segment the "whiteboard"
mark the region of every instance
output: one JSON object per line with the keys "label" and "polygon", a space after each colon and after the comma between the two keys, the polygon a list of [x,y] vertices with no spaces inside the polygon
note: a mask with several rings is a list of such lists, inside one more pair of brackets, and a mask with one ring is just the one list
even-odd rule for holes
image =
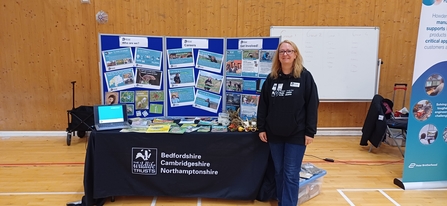
{"label": "whiteboard", "polygon": [[317,84],[319,95],[321,101],[370,101],[377,92],[378,78],[380,65],[378,57],[379,41],[379,27],[316,27],[284,26],[272,26],[270,30],[270,36],[281,37],[281,41],[286,40],[291,40],[296,44],[303,58],[303,64],[312,74]]}

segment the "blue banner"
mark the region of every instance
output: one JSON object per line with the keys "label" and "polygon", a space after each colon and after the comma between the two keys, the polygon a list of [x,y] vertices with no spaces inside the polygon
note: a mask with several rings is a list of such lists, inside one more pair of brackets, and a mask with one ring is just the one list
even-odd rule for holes
{"label": "blue banner", "polygon": [[416,52],[412,90],[410,104],[408,126],[408,131],[402,181],[406,189],[417,189],[447,187],[447,90],[444,89],[444,82],[447,77],[447,0],[423,0],[420,21]]}

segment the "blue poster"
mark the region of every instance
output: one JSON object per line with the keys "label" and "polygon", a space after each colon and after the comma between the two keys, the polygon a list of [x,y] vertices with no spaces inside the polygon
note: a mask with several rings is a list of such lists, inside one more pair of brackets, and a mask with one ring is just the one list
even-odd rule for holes
{"label": "blue poster", "polygon": [[223,55],[221,54],[216,53],[203,50],[199,50],[198,55],[196,68],[206,70],[218,73],[222,72],[221,71],[222,62],[223,58]]}
{"label": "blue poster", "polygon": [[194,101],[195,95],[194,87],[185,87],[181,88],[169,89],[169,92],[171,107],[175,107],[188,105],[192,105]]}
{"label": "blue poster", "polygon": [[[444,88],[444,82],[447,75],[447,60],[436,64],[427,69],[414,83],[412,89],[412,96],[410,102],[409,120],[404,168],[403,179],[411,182],[447,180],[447,92]],[[421,174],[432,174],[430,175],[419,175]]]}
{"label": "blue poster", "polygon": [[243,86],[243,90],[252,91],[256,91],[256,80],[244,80]]}
{"label": "blue poster", "polygon": [[136,67],[140,67],[160,70],[161,68],[161,64],[162,52],[160,51],[142,48],[138,46],[135,50],[135,59]]}
{"label": "blue poster", "polygon": [[216,113],[221,101],[221,96],[219,95],[204,91],[200,90],[197,90],[197,91],[194,102],[193,107]]}
{"label": "blue poster", "polygon": [[242,50],[227,50],[227,60],[225,68],[226,68],[226,75],[229,76],[241,76],[242,70]]}
{"label": "blue poster", "polygon": [[128,67],[132,67],[134,66],[133,57],[132,53],[131,48],[118,48],[120,49],[115,49],[102,51],[103,60],[105,63],[106,67],[106,71],[114,70]]}
{"label": "blue poster", "polygon": [[194,65],[194,56],[193,49],[191,48],[185,48],[183,49],[172,49],[167,51],[168,57],[169,68],[189,67],[195,66]]}
{"label": "blue poster", "polygon": [[440,22],[446,22],[447,1],[433,0],[423,0],[422,5],[416,51],[416,55],[413,76],[413,81],[409,112],[407,137],[402,182],[405,189],[424,189],[443,188],[447,187],[447,92],[444,88],[445,77],[447,79],[447,36],[445,25],[440,25]]}

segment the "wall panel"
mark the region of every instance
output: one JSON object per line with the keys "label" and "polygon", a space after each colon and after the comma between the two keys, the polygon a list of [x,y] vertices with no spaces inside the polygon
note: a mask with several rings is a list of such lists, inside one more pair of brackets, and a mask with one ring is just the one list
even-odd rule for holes
{"label": "wall panel", "polygon": [[[67,110],[72,108],[71,81],[77,80],[76,95],[76,106],[100,104],[98,33],[167,36],[216,37],[244,37],[269,36],[270,26],[378,26],[381,30],[379,56],[384,62],[380,76],[379,93],[388,98],[392,98],[394,82],[411,84],[419,18],[421,5],[420,1],[354,0],[325,0],[307,1],[285,0],[125,0],[118,1],[102,0],[91,0],[92,4],[81,4],[79,0],[70,1],[62,0],[43,1],[5,0],[0,3],[0,44],[2,48],[0,55],[0,130],[12,131],[33,130],[65,130],[67,126]],[[320,107],[319,127],[361,127],[370,103],[322,103]],[[95,20],[95,14],[102,9],[110,16],[107,24],[98,24]],[[399,108],[404,97],[400,95],[395,99]],[[409,90],[406,101],[408,108]]]}

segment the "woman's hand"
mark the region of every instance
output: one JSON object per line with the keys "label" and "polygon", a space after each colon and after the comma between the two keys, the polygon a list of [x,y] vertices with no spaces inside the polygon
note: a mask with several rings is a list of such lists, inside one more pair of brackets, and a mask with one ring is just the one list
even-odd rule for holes
{"label": "woman's hand", "polygon": [[305,136],[305,144],[306,146],[312,143],[314,139],[314,138],[307,136]]}
{"label": "woman's hand", "polygon": [[266,132],[260,132],[259,134],[259,138],[262,139],[260,140],[267,143],[267,137]]}

